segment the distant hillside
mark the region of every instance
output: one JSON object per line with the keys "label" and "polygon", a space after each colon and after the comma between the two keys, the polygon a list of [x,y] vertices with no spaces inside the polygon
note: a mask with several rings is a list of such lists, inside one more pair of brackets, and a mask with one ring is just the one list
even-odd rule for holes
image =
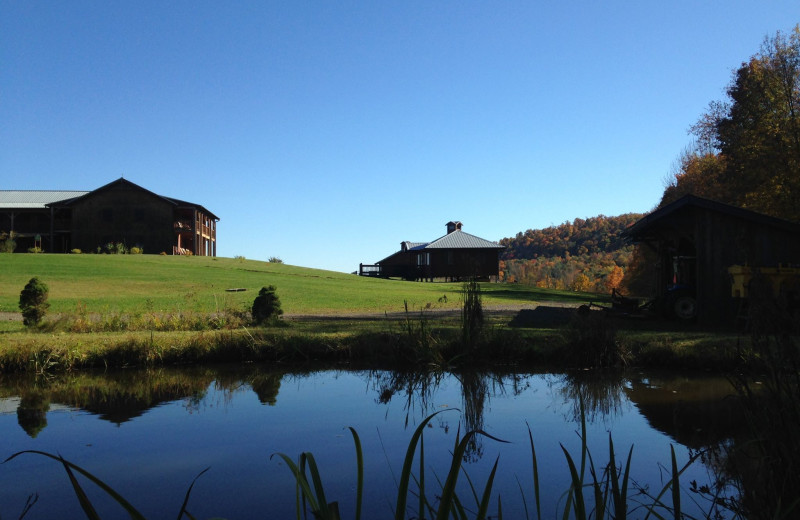
{"label": "distant hillside", "polygon": [[504,238],[499,242],[506,247],[501,258],[501,268],[503,279],[509,282],[516,282],[548,288],[606,292],[618,286],[631,259],[633,246],[621,237],[621,232],[641,218],[642,214],[631,213],[614,217],[599,216],[586,219],[579,219],[543,229],[522,231],[512,238]]}

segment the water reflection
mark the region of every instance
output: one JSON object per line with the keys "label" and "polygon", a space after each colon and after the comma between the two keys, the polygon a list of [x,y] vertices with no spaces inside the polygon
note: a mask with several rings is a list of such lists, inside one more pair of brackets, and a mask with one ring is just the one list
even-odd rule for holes
{"label": "water reflection", "polygon": [[[653,446],[653,450],[637,452],[635,463],[655,470],[669,452],[667,435],[690,448],[729,438],[739,425],[734,420],[735,404],[725,397],[732,392],[724,379],[613,372],[582,372],[561,374],[463,371],[453,373],[372,371],[283,372],[256,365],[91,373],[76,373],[47,378],[0,375],[0,419],[6,416],[0,435],[17,434],[8,450],[39,449],[59,451],[94,470],[109,463],[109,474],[128,476],[131,464],[138,468],[127,485],[142,497],[153,491],[135,486],[151,481],[158,472],[166,472],[178,483],[168,497],[182,496],[181,479],[211,464],[215,471],[198,484],[234,496],[267,480],[269,486],[289,485],[274,497],[294,496],[283,467],[270,467],[267,454],[276,451],[294,454],[311,449],[330,468],[351,468],[352,451],[349,436],[336,434],[343,426],[356,426],[362,436],[371,471],[380,473],[384,464],[405,452],[408,432],[426,416],[445,407],[459,408],[462,412],[436,416],[439,428],[426,433],[426,458],[432,461],[452,448],[456,431],[483,430],[513,443],[502,447],[486,437],[475,436],[464,457],[471,475],[483,475],[480,469],[492,463],[502,448],[503,452],[504,482],[497,489],[515,490],[530,470],[530,455],[525,421],[534,424],[542,469],[554,473],[565,464],[558,444],[574,442],[574,421],[597,423],[590,436],[599,458],[608,441],[601,432],[613,429],[621,451],[628,442]],[[279,506],[261,492],[248,499],[247,508],[258,502],[265,511]],[[16,483],[18,465],[0,474],[0,486]],[[556,496],[568,486],[557,475],[548,479],[553,489],[545,492]],[[393,481],[387,476],[371,480],[390,490]],[[90,413],[57,415],[58,409],[65,407]],[[237,502],[231,498],[229,517],[248,517],[236,513]],[[279,516],[291,515],[292,500],[287,501]],[[63,482],[63,475],[55,474],[53,488]],[[372,436],[377,429],[382,435],[379,443]],[[346,479],[333,479],[347,489]],[[31,469],[32,480],[41,478]],[[208,510],[209,518],[219,512]],[[215,495],[213,501],[226,500]]]}
{"label": "water reflection", "polygon": [[614,371],[579,371],[565,374],[559,386],[559,392],[571,406],[571,414],[570,419],[575,422],[580,422],[583,416],[589,423],[598,420],[610,420],[623,411],[626,381],[622,372]]}
{"label": "water reflection", "polygon": [[36,438],[41,431],[47,426],[46,414],[50,408],[50,402],[48,396],[37,389],[25,393],[21,396],[17,410],[17,417],[18,423],[31,438]]}
{"label": "water reflection", "polygon": [[679,443],[691,448],[700,449],[718,444],[737,436],[746,431],[746,424],[742,421],[740,411],[741,403],[729,381],[722,377],[700,379],[666,373],[664,374],[636,374],[629,376],[629,383],[624,390],[628,400],[634,404],[652,427],[668,435]]}
{"label": "water reflection", "polygon": [[186,409],[192,411],[199,408],[212,382],[225,393],[228,403],[236,391],[252,389],[261,403],[272,406],[276,404],[284,372],[254,369],[244,372],[238,369],[210,368],[206,369],[181,369],[131,370],[115,372],[85,372],[43,377],[19,375],[5,375],[0,378],[0,399],[13,396],[19,398],[16,412],[19,424],[31,438],[35,438],[47,425],[46,415],[53,403],[95,414],[101,419],[120,425],[141,416],[149,410],[169,402],[184,400]]}
{"label": "water reflection", "polygon": [[[0,380],[0,397],[20,397],[16,411],[19,425],[34,439],[47,425],[47,414],[53,403],[87,411],[115,424],[121,425],[164,403],[183,400],[188,411],[198,410],[211,384],[222,393],[228,403],[235,393],[252,390],[262,404],[275,407],[286,372],[256,367],[211,367],[213,368],[139,370],[108,373],[80,373],[38,378],[27,376],[3,376]],[[723,378],[694,378],[683,376],[609,372],[576,372],[553,376],[552,384],[563,401],[568,420],[579,422],[582,416],[589,422],[610,420],[635,406],[653,428],[668,435],[681,444],[696,449],[720,443],[742,431],[743,425],[737,417],[738,403],[727,380]],[[485,410],[493,396],[518,396],[530,387],[529,376],[511,373],[464,371],[449,374],[441,371],[419,372],[372,371],[365,374],[376,403],[385,405],[399,399],[405,413],[404,426],[415,423],[435,410],[433,398],[442,383],[452,377],[460,386],[461,431],[484,430]],[[467,452],[470,460],[479,459],[483,453],[480,435]]]}

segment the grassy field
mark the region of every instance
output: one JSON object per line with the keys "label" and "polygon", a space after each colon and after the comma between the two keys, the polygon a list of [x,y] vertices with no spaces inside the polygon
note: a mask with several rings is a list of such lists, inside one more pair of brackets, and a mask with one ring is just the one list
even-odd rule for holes
{"label": "grassy field", "polygon": [[[0,371],[65,370],[93,366],[128,366],[225,361],[306,362],[358,362],[447,363],[463,343],[460,313],[463,286],[459,283],[421,283],[367,278],[354,275],[244,259],[142,255],[90,255],[0,254]],[[562,307],[609,300],[603,295],[548,290],[514,284],[484,283],[480,285],[486,317],[479,354],[472,355],[472,362],[584,364],[570,360],[565,346],[589,344],[602,349],[604,343],[630,354],[629,362],[657,366],[730,366],[736,337],[658,321],[594,321],[601,326],[598,330],[575,321],[573,312]],[[18,304],[20,292],[33,275],[48,284],[50,308],[42,326],[28,331],[21,322]],[[281,326],[255,327],[249,320],[249,309],[260,287],[275,284],[285,315]],[[588,347],[580,347],[572,353],[582,356]],[[523,316],[534,316],[533,321],[517,320]]]}
{"label": "grassy field", "polygon": [[[460,309],[461,283],[417,283],[361,277],[354,275],[244,259],[143,255],[95,255],[1,254],[0,262],[0,312],[18,312],[19,293],[31,277],[37,276],[49,286],[50,313],[72,313],[83,307],[87,312],[214,312],[224,308],[248,308],[262,286],[276,285],[285,314],[333,315],[352,313],[402,312],[406,300],[412,309],[431,308]],[[482,285],[485,306],[529,304],[544,301],[557,301],[579,303],[603,299],[597,295],[539,289],[516,285],[487,283]],[[226,291],[235,288],[247,289],[241,292]]]}

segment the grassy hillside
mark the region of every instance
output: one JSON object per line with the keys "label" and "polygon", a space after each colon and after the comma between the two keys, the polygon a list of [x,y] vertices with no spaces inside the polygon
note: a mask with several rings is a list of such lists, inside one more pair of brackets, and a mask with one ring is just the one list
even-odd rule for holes
{"label": "grassy hillside", "polygon": [[[276,285],[286,314],[336,314],[366,312],[402,311],[404,299],[415,309],[426,307],[459,308],[461,283],[419,283],[374,279],[347,274],[258,261],[223,258],[144,255],[66,255],[0,254],[0,312],[18,312],[19,293],[31,277],[37,276],[49,286],[50,313],[71,313],[83,308],[89,312],[155,312],[182,311],[213,312],[220,309],[249,307],[261,286]],[[483,284],[484,305],[517,304],[556,300],[585,302],[592,296],[571,292],[550,291],[508,284]],[[232,288],[245,288],[244,292],[227,292]]]}

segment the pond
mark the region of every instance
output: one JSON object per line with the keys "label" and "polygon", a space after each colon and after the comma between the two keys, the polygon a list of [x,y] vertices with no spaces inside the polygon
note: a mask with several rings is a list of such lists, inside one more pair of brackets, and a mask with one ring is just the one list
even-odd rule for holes
{"label": "pond", "polygon": [[[631,474],[636,486],[656,495],[669,479],[671,445],[681,466],[703,447],[726,441],[739,429],[731,387],[723,377],[629,372],[624,374],[431,372],[426,374],[371,370],[277,371],[253,365],[182,369],[132,370],[105,374],[79,373],[35,378],[0,376],[0,434],[3,459],[21,450],[39,450],[59,455],[91,472],[131,502],[147,518],[176,518],[192,479],[208,467],[193,486],[187,509],[196,518],[222,517],[232,519],[295,517],[295,483],[287,465],[275,453],[285,453],[295,460],[302,451],[313,452],[322,474],[327,501],[338,501],[343,518],[354,518],[356,459],[350,426],[358,432],[364,450],[364,518],[392,518],[404,456],[415,427],[436,411],[424,431],[425,485],[430,498],[438,494],[437,480],[446,478],[457,436],[478,428],[490,436],[475,436],[463,458],[463,468],[477,489],[482,490],[494,463],[498,461],[491,511],[496,515],[499,494],[505,518],[524,518],[526,505],[531,519],[536,517],[529,429],[533,438],[539,470],[542,518],[554,518],[564,507],[571,476],[563,448],[580,464],[581,416],[585,418],[589,451],[597,467],[606,466],[611,433],[619,466],[633,446]],[[24,454],[0,465],[0,518],[18,518],[30,495],[39,496],[25,519],[74,518],[84,517],[63,467],[57,461],[35,454]],[[685,508],[702,499],[689,490],[689,482],[710,483],[714,464],[697,459],[681,477]],[[101,518],[125,518],[123,510],[82,476],[80,481]],[[466,505],[475,504],[463,473],[457,490]],[[409,517],[416,517],[415,499],[409,494]],[[638,500],[651,504],[631,489],[631,506]]]}

